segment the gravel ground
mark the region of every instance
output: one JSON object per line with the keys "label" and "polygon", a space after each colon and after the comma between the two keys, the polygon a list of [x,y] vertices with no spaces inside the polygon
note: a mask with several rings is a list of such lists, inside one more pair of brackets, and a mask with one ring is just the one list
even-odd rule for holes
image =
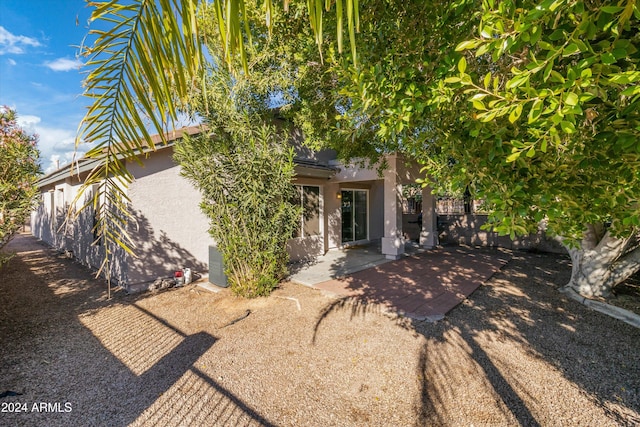
{"label": "gravel ground", "polygon": [[593,426],[640,425],[640,330],[590,310],[557,292],[570,273],[568,261],[555,255],[515,253],[511,262],[442,321],[433,324],[386,316],[375,306],[334,299],[316,290],[286,283],[270,297],[244,301],[225,292],[214,294],[192,285],[159,293],[130,296],[118,293],[107,302],[104,285],[79,265],[42,246],[32,238],[20,234],[8,247],[19,254],[0,271],[0,393],[10,390],[21,395],[0,397],[0,425],[51,426],[215,426],[219,425],[336,426],[484,426]]}

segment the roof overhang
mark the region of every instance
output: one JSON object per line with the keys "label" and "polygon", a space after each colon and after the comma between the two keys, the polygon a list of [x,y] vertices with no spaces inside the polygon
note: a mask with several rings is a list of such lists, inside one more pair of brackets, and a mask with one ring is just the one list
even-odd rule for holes
{"label": "roof overhang", "polygon": [[314,162],[302,160],[303,159],[294,159],[296,177],[301,178],[306,178],[329,179],[333,177],[338,171],[338,169],[333,167]]}

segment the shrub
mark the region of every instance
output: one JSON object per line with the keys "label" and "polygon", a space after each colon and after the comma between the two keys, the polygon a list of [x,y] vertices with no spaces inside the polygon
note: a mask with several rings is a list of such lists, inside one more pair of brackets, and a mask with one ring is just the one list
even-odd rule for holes
{"label": "shrub", "polygon": [[[37,136],[28,134],[18,125],[16,112],[6,107],[0,107],[0,249],[7,243],[15,233],[25,222],[33,207],[34,200],[38,192],[37,183],[40,172],[40,168],[38,163],[39,153],[36,147]],[[7,258],[0,257],[0,266]]]}
{"label": "shrub", "polygon": [[210,220],[210,233],[222,254],[231,290],[238,295],[246,297],[255,297],[269,294],[286,275],[288,258],[286,244],[298,222],[300,208],[292,203],[294,191],[291,181],[294,174],[293,151],[288,147],[285,135],[277,133],[274,128],[266,125],[247,125],[243,131],[233,133],[218,128],[212,135],[187,137],[176,145],[175,158],[182,168],[182,175],[192,181],[204,196],[200,207]]}

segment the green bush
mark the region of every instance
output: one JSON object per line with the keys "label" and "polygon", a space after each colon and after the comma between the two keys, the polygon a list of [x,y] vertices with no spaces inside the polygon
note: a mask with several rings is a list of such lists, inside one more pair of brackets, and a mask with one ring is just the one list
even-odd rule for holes
{"label": "green bush", "polygon": [[[37,136],[28,134],[18,125],[16,112],[7,107],[0,107],[0,249],[10,240],[19,228],[23,226],[31,211],[38,193],[37,181],[40,175],[39,152],[36,146],[38,140]],[[0,266],[9,258],[5,255],[0,255]]]}
{"label": "green bush", "polygon": [[292,203],[294,191],[291,181],[294,175],[293,151],[289,148],[284,134],[279,134],[271,127],[264,125],[250,127],[248,123],[243,132],[233,133],[218,128],[213,134],[186,138],[176,145],[175,158],[182,168],[182,175],[192,181],[204,196],[200,207],[210,220],[210,233],[222,254],[231,290],[238,295],[246,297],[255,297],[269,294],[286,275],[288,258],[286,243],[299,223],[300,208]]}

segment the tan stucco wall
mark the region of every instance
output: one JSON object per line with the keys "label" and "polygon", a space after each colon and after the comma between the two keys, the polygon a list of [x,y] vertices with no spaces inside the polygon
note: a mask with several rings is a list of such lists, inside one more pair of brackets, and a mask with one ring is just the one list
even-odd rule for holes
{"label": "tan stucco wall", "polygon": [[188,180],[179,175],[180,168],[172,159],[172,149],[164,149],[150,155],[144,162],[144,167],[134,164],[127,165],[136,180],[128,187],[134,218],[130,225],[131,235],[138,245],[136,249],[138,257],[130,260],[128,276],[131,284],[153,280],[159,277],[172,276],[175,270],[185,267],[191,268],[194,272],[207,273],[209,246],[214,243],[208,232],[208,220],[199,207],[201,195]]}
{"label": "tan stucco wall", "polygon": [[[75,209],[80,214],[67,220],[69,209],[80,189],[81,185],[77,179],[67,178],[55,184],[42,189],[40,202],[32,213],[31,218],[31,226],[32,234],[57,250],[62,251],[73,257],[82,264],[96,270],[100,268],[104,259],[104,247],[100,245],[94,245],[94,234],[92,230],[94,223],[92,207],[81,209],[92,196],[91,190],[86,191],[75,204]],[[124,284],[127,280],[126,256],[123,250],[114,247],[110,263],[111,278],[115,284]],[[106,270],[101,274],[105,276]]]}

